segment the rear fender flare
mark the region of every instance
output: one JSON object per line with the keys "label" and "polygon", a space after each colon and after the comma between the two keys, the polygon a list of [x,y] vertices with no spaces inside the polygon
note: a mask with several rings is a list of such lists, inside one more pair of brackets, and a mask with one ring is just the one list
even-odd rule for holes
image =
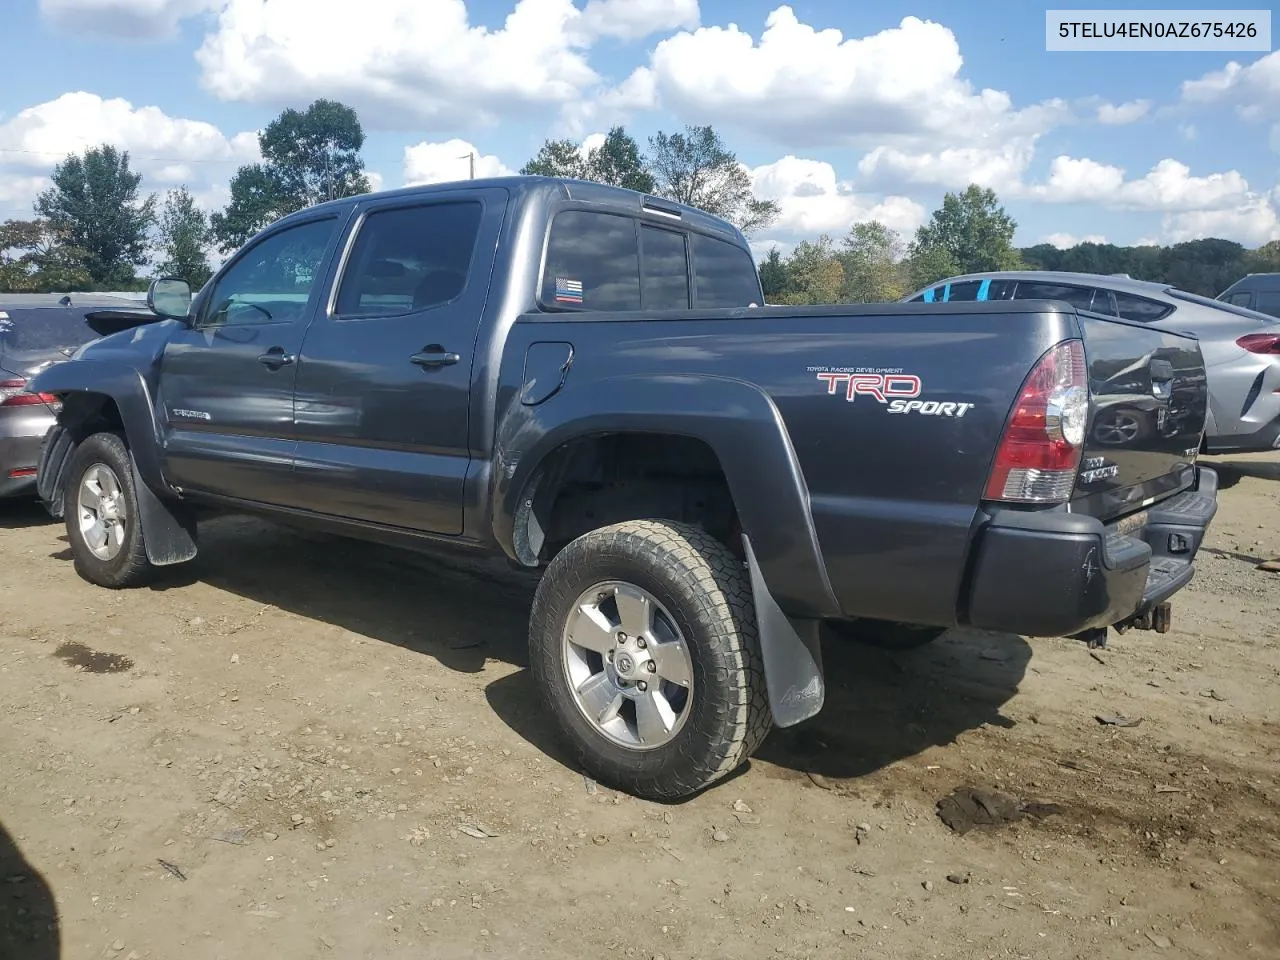
{"label": "rear fender flare", "polygon": [[755,385],[738,380],[705,376],[647,375],[612,378],[574,385],[537,407],[513,404],[499,425],[495,446],[495,534],[504,551],[521,563],[531,563],[526,532],[515,528],[529,521],[529,510],[550,455],[573,440],[616,433],[650,433],[690,437],[706,443],[716,455],[725,474],[744,533],[750,537],[761,570],[778,602],[792,616],[831,617],[840,613],[829,583],[812,520],[807,486],[781,416],[770,398]]}

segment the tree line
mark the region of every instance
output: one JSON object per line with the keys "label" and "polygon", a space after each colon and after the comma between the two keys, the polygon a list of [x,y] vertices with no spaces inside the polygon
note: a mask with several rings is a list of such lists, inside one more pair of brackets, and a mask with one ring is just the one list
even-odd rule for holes
{"label": "tree line", "polygon": [[[177,275],[199,288],[211,275],[210,252],[231,253],[273,220],[317,203],[370,191],[361,153],[366,138],[355,110],[339,102],[320,99],[304,110],[286,109],[258,135],[262,161],[240,167],[229,183],[230,200],[223,209],[207,215],[184,185],[160,196],[140,193],[142,175],[131,169],[129,153],[106,144],[67,157],[53,168],[51,186],[34,201],[35,219],[0,222],[0,291],[141,290],[148,275]],[[754,196],[749,175],[713,128],[689,126],[677,133],[658,132],[648,140],[648,156],[622,127],[611,128],[601,144],[589,150],[569,140],[547,140],[521,173],[573,177],[622,186],[696,206],[732,221],[748,233],[769,226],[778,216],[777,204]]]}
{"label": "tree line", "polygon": [[798,244],[788,257],[774,247],[759,266],[766,302],[782,304],[854,303],[891,301],[949,276],[999,270],[1047,270],[1105,274],[1126,274],[1135,279],[1169,283],[1185,291],[1212,297],[1249,272],[1280,272],[1280,241],[1273,241],[1253,251],[1229,240],[1209,238],[1170,245],[1121,246],[1086,242],[1062,250],[1047,243],[1019,249],[1012,244],[1017,225],[1000,204],[994,191],[971,184],[965,191],[945,194],[942,204],[908,242],[884,224],[874,220],[855,223],[838,243],[827,235]]}
{"label": "tree line", "polygon": [[[262,160],[239,168],[229,183],[230,201],[222,210],[206,214],[186,187],[141,196],[142,175],[131,169],[129,153],[106,144],[66,158],[52,169],[51,186],[36,198],[33,219],[0,222],[0,292],[140,289],[151,275],[180,275],[198,289],[211,275],[210,253],[230,253],[274,220],[320,202],[370,191],[361,151],[366,137],[356,112],[345,104],[320,98],[303,110],[286,109],[257,136]],[[854,223],[838,241],[827,235],[802,242],[787,256],[773,249],[758,266],[767,302],[797,304],[890,301],[944,277],[970,272],[1022,268],[1129,274],[1135,278],[1170,282],[1189,291],[1214,296],[1244,273],[1280,270],[1280,241],[1252,251],[1228,240],[1210,239],[1157,248],[1085,243],[1063,251],[1046,244],[1019,249],[1012,246],[1016,225],[991,189],[970,185],[965,191],[945,194],[942,204],[908,241],[877,220]],[[780,212],[776,202],[755,196],[750,175],[713,127],[690,125],[675,133],[657,132],[647,139],[647,151],[620,125],[591,148],[569,139],[547,139],[519,173],[584,179],[619,186],[685,203],[726,219],[751,236],[775,223]]]}

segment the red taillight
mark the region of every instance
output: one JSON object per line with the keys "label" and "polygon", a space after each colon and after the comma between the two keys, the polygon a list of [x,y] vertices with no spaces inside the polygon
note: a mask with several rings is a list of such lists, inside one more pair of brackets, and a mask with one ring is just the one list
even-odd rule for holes
{"label": "red taillight", "polygon": [[1237,345],[1252,353],[1261,354],[1280,354],[1280,334],[1257,333],[1242,336],[1236,340]]}
{"label": "red taillight", "polygon": [[1078,340],[1069,340],[1055,346],[1042,356],[1025,381],[1005,428],[984,495],[989,500],[1041,503],[1062,502],[1068,499],[1073,488],[1083,446],[1089,401],[1083,344]]}
{"label": "red taillight", "polygon": [[27,380],[23,379],[10,379],[8,380],[0,380],[0,407],[9,407],[42,404],[53,404],[57,402],[57,398],[49,394],[35,394],[26,392]]}

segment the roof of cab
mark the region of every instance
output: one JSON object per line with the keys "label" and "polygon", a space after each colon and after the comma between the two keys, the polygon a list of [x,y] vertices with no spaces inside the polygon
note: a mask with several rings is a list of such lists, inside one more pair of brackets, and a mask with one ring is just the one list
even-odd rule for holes
{"label": "roof of cab", "polygon": [[537,176],[508,176],[427,184],[357,195],[326,202],[289,215],[279,222],[289,221],[318,210],[344,208],[360,203],[396,198],[412,199],[465,189],[501,188],[518,197],[539,193],[611,208],[616,212],[632,215],[650,214],[654,220],[670,222],[673,218],[702,231],[731,237],[745,245],[745,239],[738,229],[726,221],[694,207],[616,186],[583,180]]}

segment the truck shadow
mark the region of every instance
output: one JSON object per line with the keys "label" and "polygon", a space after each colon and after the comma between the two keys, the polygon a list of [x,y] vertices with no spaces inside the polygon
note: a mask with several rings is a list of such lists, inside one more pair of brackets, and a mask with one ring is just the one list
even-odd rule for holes
{"label": "truck shadow", "polygon": [[[168,573],[160,588],[179,586],[196,578],[231,593],[427,655],[458,672],[480,672],[488,658],[527,667],[527,620],[537,579],[497,561],[457,555],[420,555],[277,526],[252,518],[224,517],[201,525],[201,558],[190,567]],[[788,730],[775,730],[757,754],[758,760],[802,774],[811,772],[834,778],[859,777],[986,724],[1010,726],[1000,707],[1015,694],[1031,657],[1031,647],[1020,637],[957,629],[916,652],[890,653],[830,638],[823,644],[828,688],[825,708],[815,719]],[[526,668],[489,683],[485,694],[496,715],[523,738],[557,761],[572,767]]]}
{"label": "truck shadow", "polygon": [[57,906],[51,889],[40,873],[27,861],[4,827],[0,824],[0,880],[5,884],[0,899],[0,957],[27,960],[58,960],[61,954],[61,939]]}
{"label": "truck shadow", "polygon": [[40,503],[32,499],[15,497],[0,499],[0,529],[21,529],[29,527],[52,525],[57,522],[53,520]]}

